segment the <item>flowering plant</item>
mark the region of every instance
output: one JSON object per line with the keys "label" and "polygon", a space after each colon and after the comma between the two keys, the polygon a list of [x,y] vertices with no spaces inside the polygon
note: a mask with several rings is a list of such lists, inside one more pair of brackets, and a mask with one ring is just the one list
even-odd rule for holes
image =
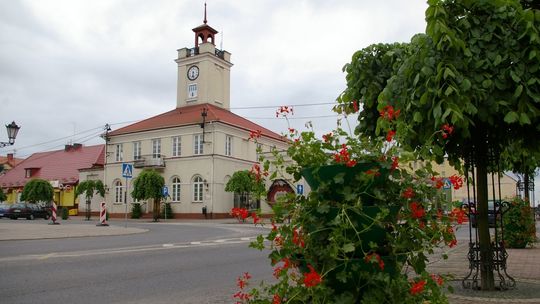
{"label": "flowering plant", "polygon": [[[426,269],[429,254],[439,245],[456,246],[452,219],[464,219],[459,210],[447,217],[442,211],[444,201],[440,191],[441,181],[428,166],[416,170],[407,162],[415,158],[401,150],[395,143],[395,127],[399,122],[399,111],[387,105],[380,109],[380,136],[367,138],[359,134],[352,135],[339,127],[318,139],[312,129],[302,132],[289,128],[291,143],[286,156],[275,150],[272,158],[263,160],[263,168],[273,168],[277,172],[286,172],[296,182],[304,178],[312,188],[308,195],[290,195],[279,201],[273,207],[272,229],[267,236],[260,236],[250,246],[260,249],[269,249],[276,282],[247,292],[248,280],[243,277],[241,291],[235,299],[241,303],[447,303],[446,297],[441,290],[444,280],[441,275],[428,273]],[[457,176],[451,179],[454,187],[460,188],[463,182]],[[351,108],[358,111],[358,105],[353,101]],[[445,129],[446,137],[452,132]],[[281,107],[278,114],[284,115]],[[288,156],[293,162],[285,161]]]}

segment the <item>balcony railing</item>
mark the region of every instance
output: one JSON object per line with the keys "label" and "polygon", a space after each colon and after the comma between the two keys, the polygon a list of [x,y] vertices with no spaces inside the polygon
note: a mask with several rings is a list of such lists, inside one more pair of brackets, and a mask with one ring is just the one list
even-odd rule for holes
{"label": "balcony railing", "polygon": [[199,54],[199,48],[197,47],[193,47],[195,48],[188,49],[187,52],[186,57],[189,57],[194,56]]}
{"label": "balcony railing", "polygon": [[133,164],[135,168],[146,168],[150,167],[155,168],[165,168],[165,166],[164,155],[158,155],[144,155],[140,156],[136,159],[135,159]]}

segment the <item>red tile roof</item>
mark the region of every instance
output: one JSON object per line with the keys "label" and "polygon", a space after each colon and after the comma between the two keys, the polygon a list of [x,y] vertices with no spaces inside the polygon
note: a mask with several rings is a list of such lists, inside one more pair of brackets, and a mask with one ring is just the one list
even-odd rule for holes
{"label": "red tile roof", "polygon": [[[79,178],[79,170],[96,167],[100,167],[104,165],[104,145],[97,145],[93,146],[83,146],[77,147],[73,146],[69,149],[36,153],[24,160],[4,175],[0,177],[0,187],[23,187],[25,183],[32,178],[39,178],[51,181],[57,180],[64,184],[73,184],[78,182]],[[28,178],[25,177],[26,169],[36,169],[35,173],[32,173],[32,177]]]}
{"label": "red tile roof", "polygon": [[6,164],[12,168],[24,160],[25,159],[19,158],[11,158],[8,156],[0,156],[0,164],[2,165]]}
{"label": "red tile roof", "polygon": [[202,118],[201,113],[203,108],[207,108],[207,113],[206,122],[219,122],[243,129],[248,131],[252,131],[260,130],[262,135],[268,137],[282,141],[287,141],[284,137],[259,125],[233,113],[225,109],[209,104],[200,104],[196,105],[181,107],[138,122],[108,133],[113,136],[116,135],[127,134],[145,131],[171,128],[181,126],[198,124],[202,123]]}

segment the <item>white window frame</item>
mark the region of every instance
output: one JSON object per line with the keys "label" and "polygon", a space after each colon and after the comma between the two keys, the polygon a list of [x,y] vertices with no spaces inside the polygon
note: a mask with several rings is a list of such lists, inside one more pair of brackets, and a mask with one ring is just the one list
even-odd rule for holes
{"label": "white window frame", "polygon": [[225,155],[228,156],[232,156],[232,149],[233,141],[233,137],[229,135],[226,135],[225,142]]}
{"label": "white window frame", "polygon": [[198,88],[197,83],[190,83],[192,84],[188,84],[187,88],[187,92],[188,96],[187,97],[188,99],[192,99],[197,98],[198,94]]}
{"label": "white window frame", "polygon": [[124,186],[123,186],[121,181],[119,180],[118,180],[114,182],[115,196],[115,203],[123,203],[124,199]]}
{"label": "white window frame", "polygon": [[192,201],[196,203],[200,203],[203,202],[203,198],[204,182],[201,176],[196,176],[193,178],[192,197]]}
{"label": "white window frame", "polygon": [[159,139],[152,139],[152,158],[160,158],[161,156],[161,139],[157,138]]}
{"label": "white window frame", "polygon": [[137,141],[133,142],[133,159],[136,160],[140,160],[141,158],[141,143],[140,141]]}
{"label": "white window frame", "polygon": [[204,152],[203,135],[201,134],[195,134],[193,138],[194,149],[193,153],[195,154],[193,155],[202,155]]}
{"label": "white window frame", "polygon": [[179,177],[173,177],[171,185],[172,185],[171,190],[171,198],[172,202],[180,202],[181,196],[181,181]]}
{"label": "white window frame", "polygon": [[116,162],[120,162],[123,161],[123,144],[116,144],[115,156],[115,160]]}
{"label": "white window frame", "polygon": [[172,156],[175,157],[181,156],[181,136],[175,136],[177,137],[172,137]]}

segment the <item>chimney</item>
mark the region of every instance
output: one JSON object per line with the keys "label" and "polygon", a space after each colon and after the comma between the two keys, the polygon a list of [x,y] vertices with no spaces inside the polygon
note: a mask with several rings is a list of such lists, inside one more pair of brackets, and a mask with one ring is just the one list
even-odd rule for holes
{"label": "chimney", "polygon": [[78,143],[73,143],[72,148],[73,146],[73,150],[76,150],[82,147],[82,144]]}
{"label": "chimney", "polygon": [[8,162],[13,162],[14,156],[13,158],[13,153],[9,153],[8,152],[7,157]]}
{"label": "chimney", "polygon": [[70,144],[66,144],[65,147],[65,149],[64,149],[66,152],[71,150],[72,146]]}

